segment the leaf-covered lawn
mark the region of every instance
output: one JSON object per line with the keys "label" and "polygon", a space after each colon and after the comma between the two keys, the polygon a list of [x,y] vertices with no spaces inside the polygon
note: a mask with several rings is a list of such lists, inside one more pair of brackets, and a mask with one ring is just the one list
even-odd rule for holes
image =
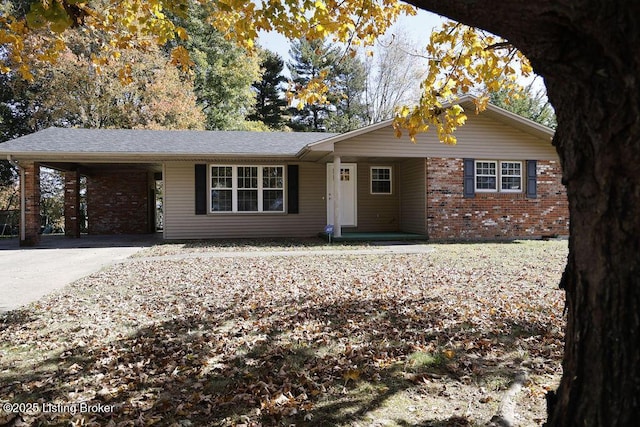
{"label": "leaf-covered lawn", "polygon": [[[566,258],[566,241],[529,241],[506,244],[432,244],[433,252],[415,254],[324,254],[319,250],[303,256],[156,259],[137,258],[81,280],[31,306],[8,314],[0,325],[0,401],[74,404],[83,401],[113,406],[112,413],[22,413],[19,418],[32,425],[68,425],[70,419],[81,425],[333,425],[460,426],[484,424],[501,411],[503,395],[517,375],[526,374],[527,381],[515,404],[518,425],[539,425],[545,416],[544,393],[559,380],[563,333],[563,294],[557,287]],[[0,423],[18,419],[0,410]]]}

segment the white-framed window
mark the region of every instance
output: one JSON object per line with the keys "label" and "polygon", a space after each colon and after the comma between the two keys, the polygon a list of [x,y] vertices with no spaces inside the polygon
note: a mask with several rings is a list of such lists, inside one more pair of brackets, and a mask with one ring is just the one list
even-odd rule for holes
{"label": "white-framed window", "polygon": [[233,211],[233,167],[229,166],[211,166],[211,212],[228,212]]}
{"label": "white-framed window", "polygon": [[523,188],[522,183],[522,162],[516,161],[502,161],[500,163],[501,191],[506,192],[522,192]]}
{"label": "white-framed window", "polygon": [[370,190],[371,194],[376,194],[387,195],[392,194],[392,167],[388,166],[372,166],[370,169]]}
{"label": "white-framed window", "polygon": [[266,166],[262,168],[262,212],[284,212],[284,170],[282,166]]}
{"label": "white-framed window", "polygon": [[210,165],[210,212],[214,213],[223,212],[238,212],[242,213],[261,212],[284,212],[284,166]]}
{"label": "white-framed window", "polygon": [[523,192],[522,177],[522,161],[516,161],[478,160],[475,160],[475,191],[480,192]]}
{"label": "white-framed window", "polygon": [[485,192],[497,191],[497,161],[475,161],[475,187],[476,191],[480,192],[487,191]]}

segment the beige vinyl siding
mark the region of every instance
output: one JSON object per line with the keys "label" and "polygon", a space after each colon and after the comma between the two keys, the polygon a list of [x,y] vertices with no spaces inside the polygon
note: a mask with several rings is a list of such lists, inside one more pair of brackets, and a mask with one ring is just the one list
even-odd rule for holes
{"label": "beige vinyl siding", "polygon": [[[398,163],[380,162],[372,163],[358,162],[357,209],[358,218],[356,231],[361,232],[391,232],[400,230],[398,179]],[[392,194],[388,195],[376,194],[371,194],[370,190],[371,178],[371,166],[387,166],[392,168]]]}
{"label": "beige vinyl siding", "polygon": [[400,207],[401,231],[426,235],[426,161],[423,159],[411,159],[405,161],[400,164]]}
{"label": "beige vinyl siding", "polygon": [[[195,178],[193,162],[166,162],[164,169],[164,239],[240,238],[279,237],[313,237],[323,230],[326,223],[325,186],[326,165],[299,163],[299,214],[270,213],[250,214],[243,213],[195,215]],[[216,160],[210,163],[223,164]],[[263,164],[276,164],[267,161]],[[287,196],[285,190],[285,201]]]}
{"label": "beige vinyl siding", "polygon": [[416,144],[412,143],[406,135],[399,139],[395,137],[393,127],[389,126],[378,130],[336,143],[335,152],[343,157],[401,157],[424,158],[429,157],[494,159],[498,154],[501,159],[518,159],[557,160],[558,156],[551,143],[551,139],[542,139],[496,120],[486,115],[476,115],[470,112],[467,123],[456,131],[455,135],[458,140],[457,145],[447,145],[439,142],[435,130],[431,129],[427,133],[418,135]]}

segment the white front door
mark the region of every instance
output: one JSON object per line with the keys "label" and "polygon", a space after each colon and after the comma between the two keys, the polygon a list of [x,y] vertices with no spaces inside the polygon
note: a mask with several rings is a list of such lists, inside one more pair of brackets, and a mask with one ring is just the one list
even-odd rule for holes
{"label": "white front door", "polygon": [[[341,197],[340,204],[340,221],[342,226],[349,226],[353,227],[357,226],[357,165],[350,163],[341,163],[340,184],[340,193]],[[334,184],[333,163],[327,164],[327,224],[333,224],[333,200]]]}

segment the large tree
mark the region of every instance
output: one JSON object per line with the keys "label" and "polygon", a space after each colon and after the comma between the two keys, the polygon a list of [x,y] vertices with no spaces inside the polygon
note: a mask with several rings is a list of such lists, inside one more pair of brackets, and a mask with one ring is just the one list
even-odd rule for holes
{"label": "large tree", "polygon": [[369,51],[374,54],[365,56],[366,81],[364,94],[367,111],[367,123],[372,124],[393,118],[397,109],[402,106],[415,104],[420,96],[420,84],[426,73],[426,54],[423,50],[422,42],[412,40],[410,34],[405,29],[398,27],[390,34],[385,36],[378,40],[374,48]]}
{"label": "large tree", "polygon": [[366,118],[367,112],[364,103],[364,94],[366,77],[365,66],[358,56],[354,55],[343,55],[337,62],[333,68],[331,79],[331,96],[329,99],[336,110],[327,119],[326,123],[328,132],[345,132],[360,128],[366,124]]}
{"label": "large tree", "polygon": [[[530,61],[535,71],[544,78],[549,98],[557,113],[558,125],[553,141],[561,159],[571,213],[571,230],[567,267],[561,283],[566,292],[567,328],[562,380],[547,423],[554,426],[615,425],[635,425],[640,415],[640,328],[640,167],[640,3],[626,0],[410,0],[414,5],[505,37],[484,45],[475,37],[473,30],[458,31],[451,26],[431,40],[443,46],[455,34],[475,52],[476,58],[457,54],[439,57],[438,64],[443,67],[460,66],[473,70],[480,80],[487,80],[489,90],[495,90],[501,72],[510,73],[511,68],[499,61],[513,59],[509,44],[517,47]],[[380,34],[402,9],[395,0],[334,2],[326,1],[306,2],[301,6],[297,0],[259,3],[260,7],[248,7],[242,0],[226,0],[223,7],[212,14],[218,27],[229,30],[246,45],[250,45],[259,29],[278,29],[293,39],[302,36],[320,38],[334,32],[341,41],[368,40]],[[415,116],[409,109],[402,111],[404,124],[413,132],[426,129],[421,117],[430,122],[440,121],[443,140],[453,142],[446,134],[462,121],[460,108],[443,109],[436,97],[463,90],[475,82],[469,77],[446,78],[441,87],[435,78],[426,77],[425,92]],[[12,59],[21,72],[28,75],[28,59],[20,43],[21,38],[7,39],[21,32],[20,23],[6,20],[0,35],[10,47]],[[138,11],[185,2],[137,1],[130,0],[116,5],[135,3]],[[154,15],[144,26],[145,32],[153,32],[160,17]],[[56,30],[64,29],[56,18]]]}
{"label": "large tree", "polygon": [[[290,126],[294,129],[300,131],[310,131],[317,132],[326,130],[325,120],[335,108],[331,104],[330,98],[335,98],[331,92],[331,80],[334,75],[334,70],[341,54],[337,47],[327,43],[322,39],[307,40],[305,37],[291,42],[290,54],[291,59],[287,64],[294,85],[290,92],[296,98],[296,105],[291,109],[292,117]],[[319,81],[324,89],[321,95],[301,103],[298,92],[305,89],[313,81]]]}
{"label": "large tree", "polygon": [[66,127],[70,126],[100,128],[204,128],[204,119],[193,92],[193,85],[189,76],[184,75],[174,66],[168,63],[167,58],[157,47],[151,46],[145,51],[129,50],[122,52],[118,61],[112,60],[94,64],[91,59],[96,50],[92,45],[93,37],[80,30],[74,30],[65,35],[67,49],[59,53],[60,60],[53,64],[41,62],[30,68],[35,80],[28,82],[15,72],[4,76],[0,110],[10,128],[5,129],[13,137],[51,126]]}
{"label": "large tree", "polygon": [[[361,127],[364,122],[365,110],[361,100],[364,89],[365,73],[363,64],[357,57],[348,55],[336,44],[327,42],[323,39],[309,40],[302,38],[291,43],[290,55],[293,59],[287,63],[294,85],[290,93],[299,104],[291,109],[293,117],[291,125],[295,130],[342,132]],[[317,94],[305,100],[303,94],[312,82],[318,82],[320,87]]]}
{"label": "large tree", "polygon": [[255,103],[255,95],[252,89],[252,83],[260,78],[260,55],[248,55],[246,50],[225,39],[222,34],[211,27],[207,20],[208,16],[207,9],[196,2],[188,2],[188,16],[174,16],[174,22],[184,27],[188,33],[188,37],[175,43],[168,43],[167,47],[184,47],[188,52],[193,63],[191,69],[194,74],[195,93],[206,117],[205,128],[211,130],[242,130],[250,128],[252,124],[244,120],[251,112]]}
{"label": "large tree", "polygon": [[261,64],[262,76],[260,80],[254,82],[252,85],[256,98],[254,111],[247,116],[247,120],[258,121],[263,123],[273,130],[282,130],[285,125],[285,115],[287,104],[283,91],[283,86],[287,80],[282,73],[284,69],[284,60],[276,53],[264,49],[261,53]]}
{"label": "large tree", "polygon": [[526,55],[536,72],[544,78],[549,98],[557,114],[558,125],[553,142],[560,156],[569,200],[571,219],[568,263],[560,285],[566,292],[567,328],[562,380],[550,411],[548,424],[555,426],[613,425],[628,426],[637,424],[640,411],[640,279],[640,173],[640,3],[621,0],[541,0],[534,2],[526,0],[488,0],[472,2],[464,0],[425,0],[410,2],[421,8],[436,12],[473,26],[483,28],[506,38]]}

